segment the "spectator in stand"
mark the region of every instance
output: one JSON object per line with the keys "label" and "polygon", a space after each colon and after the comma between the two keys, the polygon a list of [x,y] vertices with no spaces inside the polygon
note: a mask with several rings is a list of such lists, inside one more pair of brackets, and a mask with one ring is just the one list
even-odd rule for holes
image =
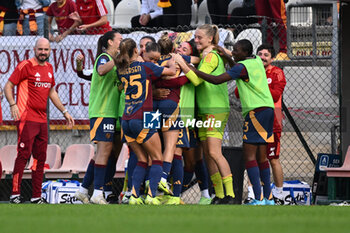
{"label": "spectator in stand", "polygon": [[[273,43],[273,33],[271,29],[272,25],[271,25],[274,21],[277,25],[278,34],[279,42],[279,52],[276,56],[275,60],[288,60],[287,51],[287,44],[286,21],[286,9],[284,0],[255,0],[256,10],[257,15],[260,16],[267,17],[268,30],[267,37],[267,42],[272,45]],[[258,20],[261,24],[262,19]]]}
{"label": "spectator in stand", "polygon": [[77,16],[80,16],[82,21],[82,25],[78,26],[78,30],[79,32],[91,35],[98,34],[103,34],[107,32],[112,30],[111,26],[110,26],[107,18],[108,12],[104,4],[103,0],[76,0],[76,4],[78,12],[78,14],[74,13],[71,15],[71,19],[78,20]]}
{"label": "spectator in stand", "polygon": [[184,0],[180,1],[176,0],[159,0],[158,5],[159,6],[163,8],[163,24],[161,24],[165,27],[175,27],[179,26],[190,25],[191,19],[191,10],[192,0]]}
{"label": "spectator in stand", "polygon": [[[15,69],[4,88],[5,95],[10,106],[11,117],[16,121],[18,133],[17,156],[13,171],[12,194],[10,198],[10,203],[19,204],[24,201],[20,194],[22,177],[24,169],[31,155],[33,155],[32,180],[32,194],[31,203],[43,204],[47,201],[41,197],[41,188],[48,141],[48,125],[46,112],[47,108],[48,98],[50,98],[52,102],[61,113],[66,120],[70,127],[74,127],[74,120],[63,105],[54,87],[55,83],[52,65],[47,62],[51,51],[49,41],[44,38],[39,38],[36,42],[34,49],[35,57],[21,62]],[[17,102],[15,101],[13,88],[17,85]]]}
{"label": "spectator in stand", "polygon": [[16,34],[17,20],[18,22],[19,15],[14,1],[4,0],[0,0],[0,35],[7,36],[15,36]]}
{"label": "spectator in stand", "polygon": [[18,9],[20,10],[20,14],[19,19],[17,23],[17,35],[37,35],[44,36],[44,29],[45,13],[47,9],[51,2],[51,0],[16,0],[16,4]]}
{"label": "spectator in stand", "polygon": [[133,28],[138,27],[161,27],[163,22],[163,18],[159,16],[163,15],[163,9],[157,5],[158,1],[159,0],[142,0],[141,6],[141,10],[140,15],[135,16],[131,19],[131,23]]}
{"label": "spectator in stand", "polygon": [[56,0],[56,2],[52,3],[49,7],[47,13],[48,19],[48,23],[51,27],[51,24],[54,17],[59,31],[59,36],[54,37],[50,31],[49,34],[49,40],[59,42],[63,40],[66,36],[74,32],[77,26],[81,24],[82,22],[79,16],[76,20],[71,19],[70,15],[75,12],[77,13],[77,8],[75,2],[72,1],[74,0]]}
{"label": "spectator in stand", "polygon": [[228,6],[231,1],[232,0],[207,0],[207,4],[210,15],[212,22],[212,24],[220,25],[224,25],[227,24]]}

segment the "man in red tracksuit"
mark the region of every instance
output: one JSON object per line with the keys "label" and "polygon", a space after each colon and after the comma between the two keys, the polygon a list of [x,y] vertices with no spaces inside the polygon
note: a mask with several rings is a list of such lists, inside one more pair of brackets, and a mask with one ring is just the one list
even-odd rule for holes
{"label": "man in red tracksuit", "polygon": [[272,61],[275,56],[275,51],[272,45],[264,44],[259,46],[257,50],[257,54],[262,60],[265,68],[268,81],[269,88],[275,104],[274,117],[274,123],[273,127],[274,139],[275,139],[274,143],[268,143],[267,150],[267,158],[269,159],[272,169],[275,185],[276,186],[272,191],[276,205],[283,204],[282,198],[283,184],[283,173],[279,158],[280,150],[280,140],[282,129],[282,119],[283,115],[282,110],[282,96],[286,83],[286,79],[283,70],[275,66],[271,65]]}
{"label": "man in red tracksuit", "polygon": [[[10,106],[11,117],[16,121],[18,137],[17,154],[13,171],[12,194],[10,198],[10,203],[17,204],[25,202],[20,195],[23,171],[32,153],[33,156],[32,177],[32,194],[31,203],[41,204],[46,203],[45,199],[41,198],[41,188],[48,141],[47,108],[48,98],[50,98],[53,104],[60,110],[70,126],[74,126],[74,120],[62,104],[54,87],[55,83],[52,65],[47,61],[51,52],[49,41],[44,38],[39,38],[36,42],[34,49],[35,57],[20,62],[10,77],[4,88],[5,95]],[[15,101],[13,89],[17,85],[17,101]]]}
{"label": "man in red tracksuit", "polygon": [[[256,12],[258,16],[263,16],[267,17],[268,28],[267,37],[267,41],[269,44],[273,44],[273,34],[271,30],[271,23],[276,22],[278,26],[278,33],[280,50],[276,57],[277,60],[283,60],[288,59],[286,52],[287,52],[287,44],[286,21],[286,9],[284,0],[255,0]],[[261,19],[259,21],[261,24]]]}

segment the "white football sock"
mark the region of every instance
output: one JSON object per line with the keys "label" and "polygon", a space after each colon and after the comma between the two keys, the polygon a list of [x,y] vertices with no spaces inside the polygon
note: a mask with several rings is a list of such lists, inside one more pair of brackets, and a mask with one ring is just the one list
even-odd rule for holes
{"label": "white football sock", "polygon": [[79,192],[80,192],[87,195],[88,193],[88,189],[87,189],[82,186],[79,187]]}
{"label": "white football sock", "polygon": [[253,187],[252,186],[248,186],[248,198],[255,199],[254,190],[253,192]]}
{"label": "white football sock", "polygon": [[210,196],[208,190],[209,189],[205,189],[201,191],[201,196],[206,198],[210,198]]}

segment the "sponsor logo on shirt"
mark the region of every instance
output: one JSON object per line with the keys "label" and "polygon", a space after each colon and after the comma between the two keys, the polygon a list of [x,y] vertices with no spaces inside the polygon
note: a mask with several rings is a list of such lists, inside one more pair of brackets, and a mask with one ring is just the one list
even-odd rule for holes
{"label": "sponsor logo on shirt", "polygon": [[35,77],[41,77],[41,75],[37,72],[35,75]]}
{"label": "sponsor logo on shirt", "polygon": [[51,87],[51,83],[47,82],[34,82],[35,87],[52,88]]}

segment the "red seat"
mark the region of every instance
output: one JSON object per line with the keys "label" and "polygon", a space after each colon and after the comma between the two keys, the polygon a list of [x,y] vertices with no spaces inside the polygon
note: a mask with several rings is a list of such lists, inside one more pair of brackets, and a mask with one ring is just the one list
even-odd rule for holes
{"label": "red seat", "polygon": [[[337,193],[341,190],[337,190],[337,181],[335,181],[340,179],[338,178],[346,178],[350,177],[350,147],[349,145],[346,155],[342,166],[338,168],[326,168],[327,175],[328,179],[328,186],[327,190],[328,196],[328,200],[334,200],[338,197],[339,193]],[[346,199],[347,201],[350,196],[348,192],[347,191],[346,197],[347,195]]]}
{"label": "red seat", "polygon": [[116,172],[114,178],[124,178],[125,176],[125,162],[129,157],[129,149],[126,143],[124,143],[118,158],[116,165]]}
{"label": "red seat", "polygon": [[[60,168],[61,164],[61,148],[56,144],[49,144],[47,148],[47,155],[45,163],[46,164],[49,166],[49,169],[56,169]],[[29,169],[24,170],[23,177],[23,179],[31,179],[31,175],[32,171],[30,168],[32,167],[34,161],[32,155],[29,162],[29,163],[27,167]]]}
{"label": "red seat", "polygon": [[342,166],[338,168],[326,168],[327,173],[327,177],[350,177],[350,147],[349,145],[347,152]]}
{"label": "red seat", "polygon": [[17,157],[17,146],[15,145],[6,145],[0,149],[0,159],[2,166],[2,174],[0,174],[0,176],[4,175],[4,179],[6,175],[11,175],[13,171],[14,166],[16,157]]}
{"label": "red seat", "polygon": [[90,144],[73,144],[68,147],[65,154],[61,168],[55,169],[49,169],[44,171],[45,177],[49,179],[53,179],[60,178],[67,179],[72,178],[73,175],[77,175],[81,172],[85,172],[87,168],[88,164],[90,160],[94,155],[94,147]]}

